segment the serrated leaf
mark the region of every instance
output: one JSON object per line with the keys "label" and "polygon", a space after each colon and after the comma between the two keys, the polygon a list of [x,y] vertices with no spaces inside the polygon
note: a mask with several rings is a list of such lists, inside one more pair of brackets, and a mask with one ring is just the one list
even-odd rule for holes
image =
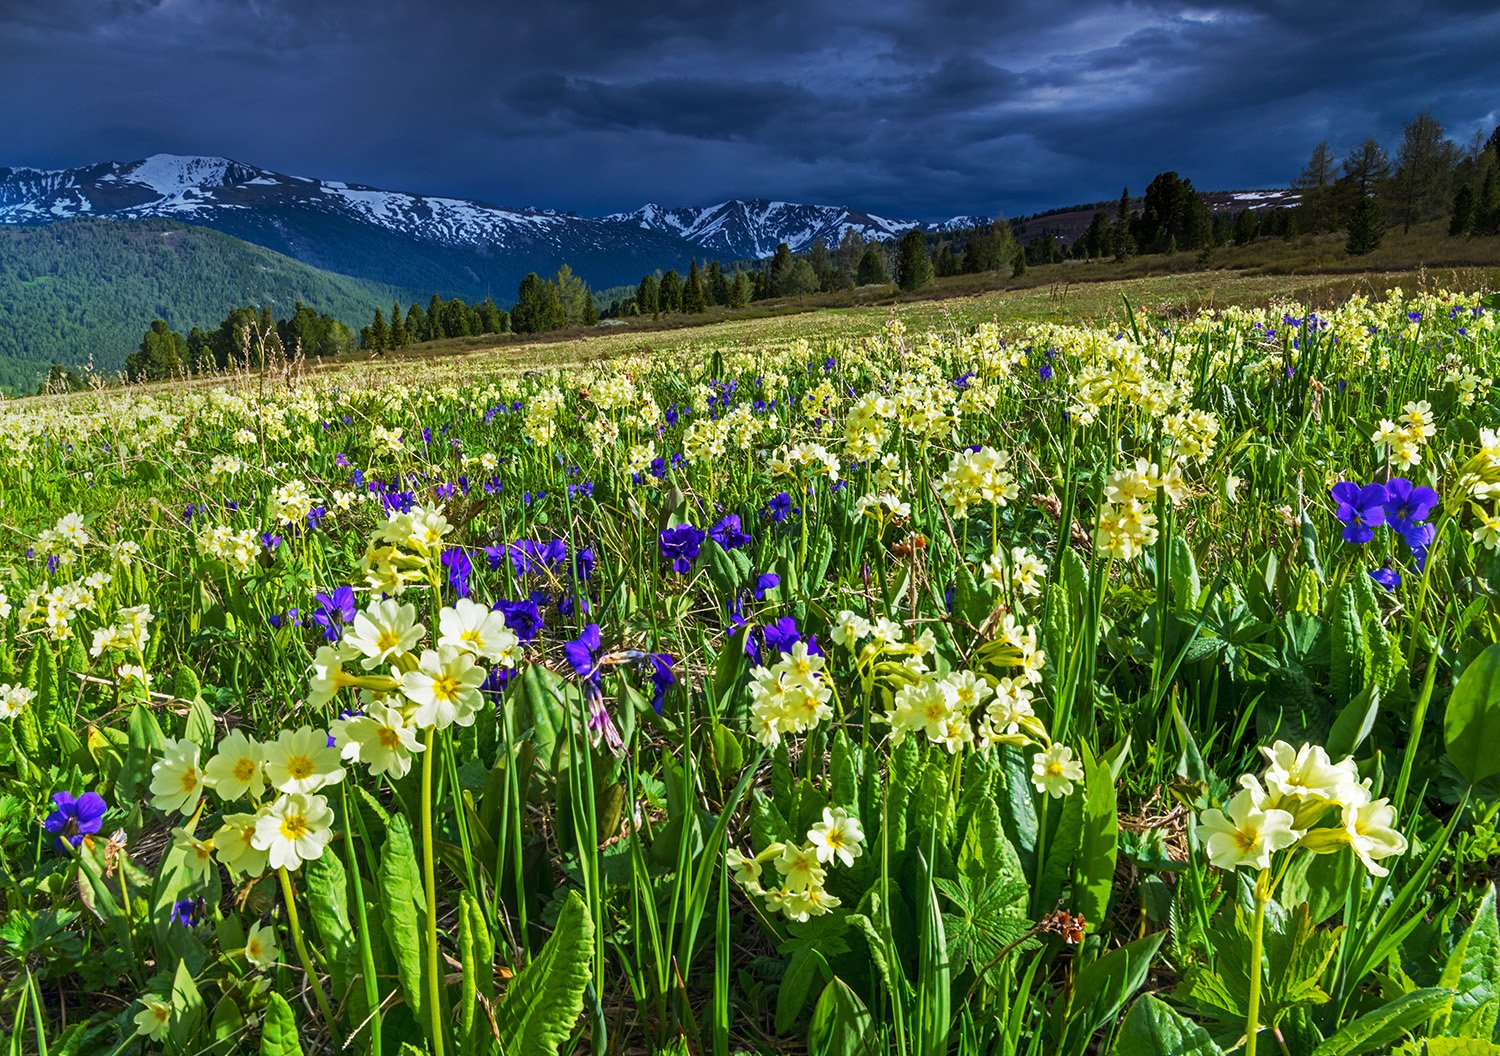
{"label": "serrated leaf", "polygon": [[335,991],[343,995],[351,981],[348,966],[354,962],[355,942],[348,912],[346,877],[344,867],[336,854],[326,854],[308,863],[303,872],[303,888],[308,904],[309,914],[320,940],[320,946],[326,958]]}
{"label": "serrated leaf", "polygon": [[514,977],[497,1011],[496,1020],[502,1052],[554,1056],[569,1037],[583,1006],[583,994],[589,981],[595,930],[583,900],[574,892],[569,892],[552,934],[534,960]]}
{"label": "serrated leaf", "polygon": [[1441,985],[1454,991],[1452,1006],[1445,1033],[1493,1037],[1500,1007],[1500,923],[1497,919],[1495,889],[1491,883],[1475,912],[1474,919],[1451,953],[1440,980]]}
{"label": "serrated leaf", "polygon": [[1442,988],[1423,988],[1404,994],[1349,1022],[1315,1049],[1312,1056],[1360,1056],[1383,1049],[1428,1020],[1448,1002],[1453,992]]}

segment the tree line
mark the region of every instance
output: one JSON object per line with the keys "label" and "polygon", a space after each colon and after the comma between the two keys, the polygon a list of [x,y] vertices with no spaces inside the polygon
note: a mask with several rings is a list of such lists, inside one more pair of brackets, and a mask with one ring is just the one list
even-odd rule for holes
{"label": "tree line", "polygon": [[316,312],[298,300],[290,317],[277,321],[268,306],[248,306],[233,308],[217,326],[207,331],[195,326],[185,335],[172,329],[164,319],[155,319],[125,363],[125,374],[132,381],[158,380],[189,375],[211,374],[234,366],[255,368],[272,359],[288,356],[314,358],[334,357],[352,347],[354,335],[350,328],[332,315]]}
{"label": "tree line", "polygon": [[1397,225],[1408,232],[1413,225],[1448,218],[1448,234],[1455,236],[1482,236],[1500,234],[1500,126],[1486,137],[1480,132],[1465,146],[1453,141],[1430,111],[1424,111],[1407,123],[1393,157],[1371,136],[1339,158],[1326,140],[1319,143],[1293,185],[1302,195],[1296,212],[1301,230],[1309,232],[1348,231],[1346,249],[1352,254],[1364,254],[1379,246],[1386,228]]}

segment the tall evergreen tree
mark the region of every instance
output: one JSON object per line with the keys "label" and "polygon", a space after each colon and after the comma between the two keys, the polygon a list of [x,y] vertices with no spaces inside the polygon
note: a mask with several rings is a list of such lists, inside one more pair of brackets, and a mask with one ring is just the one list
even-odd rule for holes
{"label": "tall evergreen tree", "polygon": [[369,331],[369,341],[364,347],[374,350],[384,350],[390,348],[390,332],[383,311],[377,307]]}
{"label": "tall evergreen tree", "polygon": [[683,311],[689,313],[700,313],[706,310],[707,304],[707,298],[702,277],[695,259],[690,261],[690,270],[683,291]]}
{"label": "tall evergreen tree", "polygon": [[1403,140],[1397,153],[1396,168],[1391,187],[1396,216],[1402,224],[1404,231],[1409,231],[1413,224],[1441,216],[1450,200],[1453,170],[1460,153],[1456,145],[1446,138],[1443,128],[1428,111],[1424,111],[1405,126]]}
{"label": "tall evergreen tree", "polygon": [[660,306],[663,313],[682,311],[683,290],[681,278],[675,269],[669,269],[662,277],[660,284]]}
{"label": "tall evergreen tree", "polygon": [[[1336,193],[1340,222],[1348,226],[1353,226],[1355,212],[1365,198],[1383,192],[1390,170],[1388,156],[1375,139],[1367,138],[1360,146],[1351,150],[1342,163],[1342,176],[1337,184]],[[1367,209],[1361,223],[1370,223],[1371,215]],[[1383,229],[1383,214],[1379,224]]]}
{"label": "tall evergreen tree", "polygon": [[390,332],[391,346],[396,349],[402,349],[407,347],[412,343],[404,320],[399,301],[393,303]]}
{"label": "tall evergreen tree", "polygon": [[1461,186],[1455,194],[1450,216],[1449,231],[1450,236],[1464,236],[1473,232],[1477,201],[1477,197],[1472,186],[1466,183]]}
{"label": "tall evergreen tree", "polygon": [[658,281],[654,275],[648,274],[643,277],[637,289],[636,300],[639,312],[643,315],[648,314],[656,318],[660,314],[659,287]]}
{"label": "tall evergreen tree", "polygon": [[1117,262],[1123,262],[1131,255],[1135,253],[1137,249],[1132,233],[1132,214],[1128,187],[1124,187],[1117,205],[1115,219],[1111,233],[1112,250]]}
{"label": "tall evergreen tree", "polygon": [[414,343],[420,343],[429,340],[427,315],[424,309],[414,301],[409,307],[406,314],[405,323],[409,338]]}
{"label": "tall evergreen tree", "polygon": [[1292,182],[1292,187],[1300,192],[1299,209],[1304,215],[1304,228],[1309,231],[1318,231],[1330,229],[1337,223],[1332,197],[1334,184],[1337,178],[1337,161],[1327,140],[1318,143],[1302,171]]}
{"label": "tall evergreen tree", "polygon": [[1362,255],[1370,252],[1380,245],[1384,231],[1384,219],[1382,210],[1373,193],[1365,193],[1354,205],[1350,216],[1348,237],[1345,250],[1351,255]]}
{"label": "tall evergreen tree", "polygon": [[912,228],[905,233],[898,244],[897,253],[897,275],[898,283],[902,289],[910,291],[920,289],[931,281],[933,272],[932,265],[927,253],[925,239],[920,229]]}
{"label": "tall evergreen tree", "polygon": [[794,262],[793,256],[787,243],[780,242],[767,267],[767,297],[779,297],[787,294]]}
{"label": "tall evergreen tree", "polygon": [[857,269],[857,281],[859,286],[876,285],[884,285],[890,281],[889,270],[884,251],[874,246],[867,246],[860,259]]}

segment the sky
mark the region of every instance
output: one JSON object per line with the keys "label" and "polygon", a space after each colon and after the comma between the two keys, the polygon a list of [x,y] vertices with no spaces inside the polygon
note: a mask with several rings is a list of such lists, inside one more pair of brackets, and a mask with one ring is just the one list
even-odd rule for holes
{"label": "sky", "polygon": [[849,205],[892,217],[931,220],[961,214],[1017,216],[1048,207],[1115,198],[1125,184],[1138,194],[1156,172],[1174,169],[1205,191],[1286,186],[1323,138],[1341,154],[1372,134],[1394,153],[1406,121],[1428,108],[1461,145],[1500,124],[1500,4],[1254,0],[1202,6],[1058,0],[796,0],[613,0],[607,3],[530,0],[0,0],[0,166],[65,167],[165,153],[220,155],[285,173],[599,216],[644,204],[701,205],[737,196]]}

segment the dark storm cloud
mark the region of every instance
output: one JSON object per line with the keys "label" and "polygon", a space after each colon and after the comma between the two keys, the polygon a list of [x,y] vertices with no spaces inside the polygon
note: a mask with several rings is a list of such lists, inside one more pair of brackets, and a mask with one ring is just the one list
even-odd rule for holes
{"label": "dark storm cloud", "polygon": [[655,200],[675,205],[754,195],[852,204],[898,217],[1010,212],[1115,196],[1123,183],[1139,190],[1156,172],[1173,167],[1207,189],[1285,185],[1321,138],[1342,152],[1372,134],[1393,148],[1411,115],[1429,106],[1460,143],[1500,122],[1500,15],[1491,4],[1374,2],[1354,5],[1248,0],[1192,7],[1148,2],[985,2],[966,0],[701,4],[700,0],[628,0],[607,4],[420,3],[409,0],[0,0],[0,116],[5,126],[3,164],[58,166],[165,151],[221,154],[296,174],[597,213]]}

